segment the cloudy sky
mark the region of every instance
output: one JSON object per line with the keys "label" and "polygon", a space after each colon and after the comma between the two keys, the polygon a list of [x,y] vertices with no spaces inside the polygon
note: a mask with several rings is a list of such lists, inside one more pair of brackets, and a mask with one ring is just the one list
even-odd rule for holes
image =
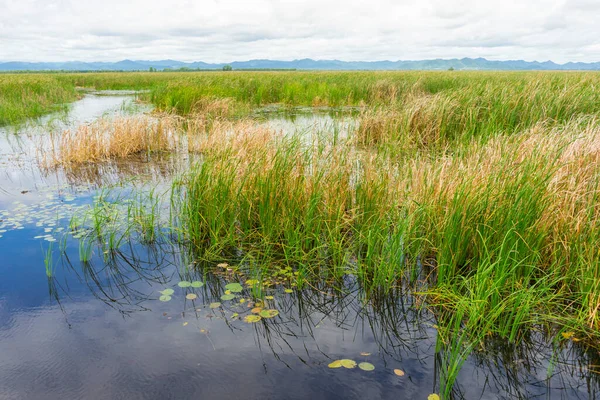
{"label": "cloudy sky", "polygon": [[600,0],[292,0],[95,0],[0,0],[0,60],[37,61],[115,61],[123,59],[175,59],[183,61],[227,62],[261,58],[288,60],[303,58],[353,60],[396,60],[465,57],[483,57],[500,60],[509,59],[568,61],[600,61]]}

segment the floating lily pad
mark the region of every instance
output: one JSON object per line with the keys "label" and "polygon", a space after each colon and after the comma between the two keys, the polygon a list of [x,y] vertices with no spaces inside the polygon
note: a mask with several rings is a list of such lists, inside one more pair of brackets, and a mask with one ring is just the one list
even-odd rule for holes
{"label": "floating lily pad", "polygon": [[235,319],[239,317],[239,314],[237,313],[233,313],[231,316],[232,319]]}
{"label": "floating lily pad", "polygon": [[252,309],[251,308],[251,313],[255,314],[259,314],[262,310],[262,307],[256,307]]}
{"label": "floating lily pad", "polygon": [[440,400],[440,399],[439,395],[435,394],[430,394],[427,399],[430,400]]}
{"label": "floating lily pad", "polygon": [[362,362],[358,364],[358,366],[361,370],[368,371],[372,371],[376,368],[375,367],[373,364],[366,362]]}
{"label": "floating lily pad", "polygon": [[272,318],[278,315],[279,313],[279,311],[272,309],[265,309],[260,311],[259,315],[264,318]]}
{"label": "floating lily pad", "polygon": [[182,281],[178,283],[178,286],[183,288],[190,287],[192,285],[191,282],[187,281]]}
{"label": "floating lily pad", "polygon": [[328,363],[328,367],[333,369],[342,367],[341,360],[338,360],[334,361],[329,364]]}
{"label": "floating lily pad", "polygon": [[237,293],[242,292],[243,288],[239,283],[230,283],[225,286],[225,289],[229,290],[234,293]]}
{"label": "floating lily pad", "polygon": [[261,320],[261,317],[257,315],[249,315],[244,318],[245,323],[246,322],[249,323],[253,323],[257,322]]}
{"label": "floating lily pad", "polygon": [[193,300],[197,298],[197,295],[193,293],[190,293],[186,295],[186,299],[191,300]]}
{"label": "floating lily pad", "polygon": [[171,300],[172,297],[169,295],[163,295],[159,297],[159,300],[163,302],[167,302]]}
{"label": "floating lily pad", "polygon": [[253,286],[259,283],[259,281],[255,279],[248,279],[250,280],[246,280],[245,284],[249,286]]}
{"label": "floating lily pad", "polygon": [[293,290],[288,288],[287,287],[284,291],[284,292],[289,294],[293,293]]}
{"label": "floating lily pad", "polygon": [[195,288],[199,288],[203,286],[205,284],[201,281],[193,281],[192,283],[191,281],[191,286]]}
{"label": "floating lily pad", "polygon": [[233,294],[225,294],[221,296],[221,300],[226,301],[227,301],[231,300],[235,298],[235,295]]}
{"label": "floating lily pad", "polygon": [[356,367],[357,365],[358,364],[354,361],[349,359],[343,359],[339,361],[343,367],[348,369],[352,369]]}
{"label": "floating lily pad", "polygon": [[405,374],[403,370],[399,369],[394,369],[394,374],[398,376],[404,376]]}
{"label": "floating lily pad", "polygon": [[212,302],[214,303],[210,303],[209,308],[214,309],[215,309],[221,306],[221,303],[219,302]]}
{"label": "floating lily pad", "polygon": [[159,292],[160,293],[167,296],[171,296],[174,292],[174,290],[169,288]]}
{"label": "floating lily pad", "polygon": [[270,296],[265,296],[265,299],[268,300],[273,300],[274,298],[274,296],[272,296],[268,295]]}
{"label": "floating lily pad", "polygon": [[368,352],[361,352],[360,355],[363,356],[369,356],[372,354]]}

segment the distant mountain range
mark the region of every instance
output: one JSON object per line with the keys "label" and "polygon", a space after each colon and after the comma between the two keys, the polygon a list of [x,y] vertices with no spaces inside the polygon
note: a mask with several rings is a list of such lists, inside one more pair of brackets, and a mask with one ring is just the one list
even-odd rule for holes
{"label": "distant mountain range", "polygon": [[286,69],[309,70],[447,70],[451,68],[458,70],[600,70],[600,62],[587,63],[577,62],[558,64],[551,61],[539,62],[529,62],[521,60],[499,61],[493,61],[482,58],[463,58],[461,59],[441,59],[410,61],[356,61],[322,60],[304,59],[289,61],[268,60],[264,59],[226,63],[184,62],[173,60],[147,61],[143,60],[125,60],[117,62],[81,62],[77,61],[61,62],[0,62],[0,71],[50,71],[54,70],[71,71],[146,71],[152,68],[158,70],[199,69],[203,70],[220,69],[229,64],[234,70],[245,69]]}

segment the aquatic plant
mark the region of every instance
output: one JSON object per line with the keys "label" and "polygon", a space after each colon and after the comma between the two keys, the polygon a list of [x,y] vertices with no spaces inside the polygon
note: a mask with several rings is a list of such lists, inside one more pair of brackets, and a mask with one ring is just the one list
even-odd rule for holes
{"label": "aquatic plant", "polygon": [[113,119],[101,119],[88,125],[80,125],[76,130],[65,130],[57,139],[50,149],[40,149],[40,160],[43,166],[49,168],[61,165],[83,164],[109,160],[115,158],[123,158],[131,155],[173,150],[176,146],[176,125],[173,119],[165,118],[154,119],[146,117],[128,117]]}

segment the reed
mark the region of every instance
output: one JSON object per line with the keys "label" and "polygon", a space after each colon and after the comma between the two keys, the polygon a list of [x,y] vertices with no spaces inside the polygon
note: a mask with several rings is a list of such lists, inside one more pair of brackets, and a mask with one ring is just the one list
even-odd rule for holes
{"label": "reed", "polygon": [[59,80],[55,77],[50,75],[30,74],[0,74],[0,126],[21,123],[27,119],[41,116],[50,112],[65,109],[69,103],[78,98],[74,85],[68,82]]}
{"label": "reed", "polygon": [[51,146],[44,146],[38,150],[41,163],[48,168],[65,165],[92,163],[139,154],[173,150],[177,147],[178,134],[176,134],[177,123],[171,118],[129,117],[128,118],[102,119],[87,125],[82,125],[73,130],[66,130],[58,137],[53,139]]}
{"label": "reed", "polygon": [[181,232],[197,247],[200,257],[216,260],[238,251],[269,264],[290,266],[300,270],[310,279],[338,278],[348,273],[356,274],[370,291],[389,290],[400,285],[405,276],[423,276],[422,265],[430,269],[425,297],[444,312],[469,323],[474,332],[492,332],[515,342],[526,327],[554,323],[573,326],[583,335],[597,335],[600,325],[598,317],[597,246],[599,216],[598,193],[600,124],[594,119],[577,120],[552,128],[541,125],[517,134],[505,134],[482,143],[474,141],[459,154],[430,158],[417,155],[400,163],[396,159],[356,145],[355,138],[335,143],[322,136],[309,141],[299,135],[282,137],[275,132],[245,130],[212,132],[211,144],[202,147],[203,161],[179,182],[180,200],[175,206],[182,220]]}

